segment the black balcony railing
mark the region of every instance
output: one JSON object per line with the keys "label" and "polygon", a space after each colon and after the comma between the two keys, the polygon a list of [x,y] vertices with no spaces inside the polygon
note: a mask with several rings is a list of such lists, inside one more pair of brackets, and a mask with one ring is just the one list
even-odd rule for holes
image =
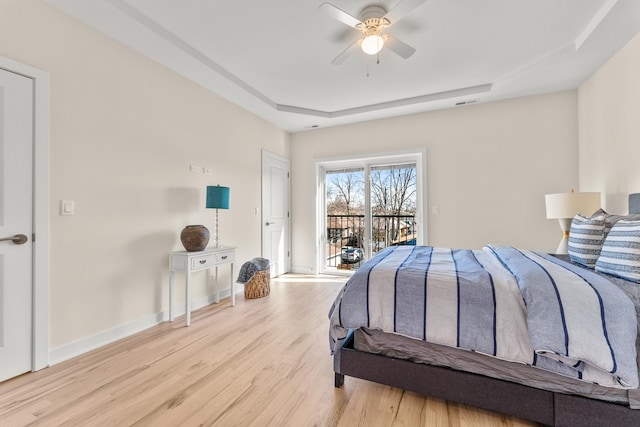
{"label": "black balcony railing", "polygon": [[[364,238],[365,229],[364,224],[365,215],[327,215],[327,236],[326,249],[327,258],[325,266],[348,270],[355,270],[365,261]],[[416,245],[415,215],[372,215],[372,255],[388,246],[407,245]]]}

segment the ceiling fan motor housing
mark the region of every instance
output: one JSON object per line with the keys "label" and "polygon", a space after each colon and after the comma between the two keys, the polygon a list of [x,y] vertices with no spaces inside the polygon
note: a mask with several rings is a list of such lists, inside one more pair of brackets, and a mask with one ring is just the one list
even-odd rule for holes
{"label": "ceiling fan motor housing", "polygon": [[362,22],[364,22],[369,19],[376,18],[378,19],[383,17],[386,13],[386,11],[382,6],[368,6],[362,10],[359,17]]}
{"label": "ceiling fan motor housing", "polygon": [[380,34],[383,30],[389,26],[389,22],[385,19],[371,18],[363,21],[363,25],[359,28],[363,35],[366,36]]}
{"label": "ceiling fan motor housing", "polygon": [[391,24],[387,19],[383,18],[386,13],[385,9],[379,6],[369,6],[362,10],[360,17],[362,24],[358,24],[358,28],[365,37],[375,35],[380,35],[381,32]]}

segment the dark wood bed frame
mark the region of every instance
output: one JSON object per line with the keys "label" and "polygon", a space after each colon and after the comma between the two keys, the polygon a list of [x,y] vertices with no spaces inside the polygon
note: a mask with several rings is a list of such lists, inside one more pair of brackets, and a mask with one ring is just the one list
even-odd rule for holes
{"label": "dark wood bed frame", "polygon": [[[634,410],[624,405],[576,396],[548,391],[477,374],[403,360],[355,350],[353,343],[353,333],[350,333],[340,349],[334,355],[335,387],[343,387],[345,375],[415,392],[449,401],[468,405],[551,426],[640,426],[640,410]],[[640,193],[629,195],[629,213],[640,213]]]}

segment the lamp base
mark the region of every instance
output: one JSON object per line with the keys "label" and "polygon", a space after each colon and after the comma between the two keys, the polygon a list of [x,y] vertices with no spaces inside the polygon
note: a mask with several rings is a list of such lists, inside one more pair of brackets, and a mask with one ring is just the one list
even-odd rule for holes
{"label": "lamp base", "polygon": [[563,236],[559,243],[559,244],[556,250],[556,254],[568,254],[568,246],[569,232],[571,224],[573,218],[563,218],[558,220],[561,228],[563,232]]}
{"label": "lamp base", "polygon": [[215,230],[215,247],[218,248],[219,246],[219,242],[218,223],[218,211],[219,211],[216,207],[216,211]]}
{"label": "lamp base", "polygon": [[556,254],[564,254],[564,255],[568,254],[568,239],[562,238],[556,250]]}

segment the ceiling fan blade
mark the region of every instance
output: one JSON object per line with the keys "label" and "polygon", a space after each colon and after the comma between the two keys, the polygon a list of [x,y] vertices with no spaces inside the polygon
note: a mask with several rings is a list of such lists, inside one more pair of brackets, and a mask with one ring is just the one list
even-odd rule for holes
{"label": "ceiling fan blade", "polygon": [[335,43],[343,44],[350,43],[354,37],[358,33],[354,33],[353,29],[345,26],[342,30],[333,34],[330,40]]}
{"label": "ceiling fan blade", "polygon": [[335,58],[330,62],[335,65],[339,65],[343,63],[351,54],[354,51],[358,49],[360,40],[356,40]]}
{"label": "ceiling fan blade", "polygon": [[388,12],[385,14],[384,18],[388,20],[391,25],[405,17],[409,13],[427,0],[402,0]]}
{"label": "ceiling fan blade", "polygon": [[319,9],[323,10],[323,12],[337,20],[351,27],[356,28],[359,24],[363,24],[360,20],[354,17],[333,5],[325,2],[319,6]]}
{"label": "ceiling fan blade", "polygon": [[413,55],[415,53],[416,49],[411,46],[392,36],[387,34],[388,38],[384,45],[387,48],[403,58],[406,59]]}

